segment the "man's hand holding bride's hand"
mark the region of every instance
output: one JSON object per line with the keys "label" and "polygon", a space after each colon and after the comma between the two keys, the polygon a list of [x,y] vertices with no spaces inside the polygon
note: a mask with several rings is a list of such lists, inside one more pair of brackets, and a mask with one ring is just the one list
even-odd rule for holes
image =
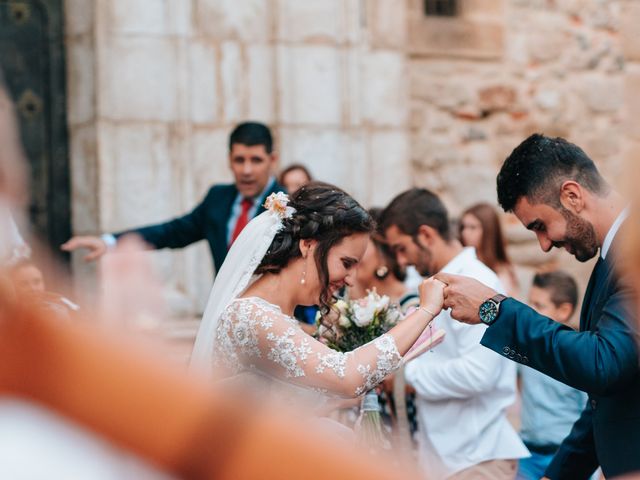
{"label": "man's hand holding bride's hand", "polygon": [[434,278],[446,284],[444,291],[444,308],[451,308],[451,315],[454,319],[464,323],[473,324],[480,324],[479,311],[480,306],[487,300],[495,296],[498,292],[488,287],[482,283],[469,277],[441,273],[437,273]]}
{"label": "man's hand holding bride's hand", "polygon": [[420,303],[420,307],[426,309],[435,316],[439,314],[443,307],[444,301],[444,292],[445,284],[438,280],[433,278],[430,278],[423,281],[419,288]]}

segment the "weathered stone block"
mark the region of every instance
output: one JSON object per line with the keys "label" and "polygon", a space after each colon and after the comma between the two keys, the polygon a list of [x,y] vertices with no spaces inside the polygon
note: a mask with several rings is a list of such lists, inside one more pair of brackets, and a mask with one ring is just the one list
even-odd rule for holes
{"label": "weathered stone block", "polygon": [[189,61],[189,88],[188,92],[190,103],[190,118],[195,123],[213,123],[217,121],[219,117],[220,101],[220,93],[217,76],[218,67],[215,47],[210,44],[195,40],[188,45]]}
{"label": "weathered stone block", "polygon": [[405,49],[408,40],[407,31],[408,19],[407,2],[399,2],[395,0],[378,0],[368,3],[370,13],[369,17],[370,44],[375,48]]}
{"label": "weathered stone block", "polygon": [[640,124],[637,120],[640,116],[640,95],[637,94],[640,92],[640,67],[633,65],[629,65],[624,80],[624,131],[635,140],[640,140]]}
{"label": "weathered stone block", "polygon": [[640,3],[632,0],[618,2],[621,8],[620,21],[620,35],[624,57],[629,61],[640,61],[640,31],[637,26],[640,25]]}
{"label": "weathered stone block", "polygon": [[178,179],[173,173],[172,162],[169,153],[169,131],[166,125],[158,124],[147,125],[136,123],[102,123],[99,130],[101,150],[100,158],[102,226],[104,230],[109,231],[161,221],[183,212],[179,202]]}
{"label": "weathered stone block", "polygon": [[106,19],[108,22],[108,30],[120,34],[161,34],[168,33],[167,16],[167,4],[163,1],[150,2],[145,0],[112,0],[108,3],[111,9],[111,15]]}
{"label": "weathered stone block", "polygon": [[346,3],[342,0],[306,0],[302,2],[295,0],[279,0],[277,4],[278,20],[278,39],[288,42],[312,42],[333,44],[343,42],[347,39],[346,24]]}
{"label": "weathered stone block", "polygon": [[266,42],[270,37],[272,18],[271,2],[267,0],[194,0],[194,15],[197,32],[210,38],[226,41]]}
{"label": "weathered stone block", "polygon": [[614,112],[618,110],[622,107],[623,93],[623,80],[612,76],[606,77],[599,75],[594,75],[586,78],[581,86],[580,92],[583,99],[590,109],[594,112],[599,113]]}
{"label": "weathered stone block", "polygon": [[396,195],[411,187],[411,171],[409,137],[408,133],[402,130],[388,130],[386,131],[373,131],[369,137],[371,169],[368,181],[370,186],[369,201],[371,205],[386,206]]}
{"label": "weathered stone block", "polygon": [[96,68],[99,72],[99,84],[101,89],[98,99],[100,113],[108,118],[122,120],[158,120],[169,121],[176,117],[177,110],[176,102],[177,94],[175,43],[169,39],[163,38],[114,38],[103,47],[103,53]]}
{"label": "weathered stone block", "polygon": [[94,26],[94,12],[95,14],[94,2],[83,0],[64,0],[64,23],[64,31],[67,36],[81,35],[92,31]]}
{"label": "weathered stone block", "polygon": [[243,56],[243,52],[241,44],[236,42],[224,42],[221,47],[221,59],[220,63],[222,86],[223,117],[226,122],[236,123],[246,118],[246,66]]}
{"label": "weathered stone block", "polygon": [[93,234],[100,231],[99,188],[98,154],[97,149],[96,129],[95,125],[89,124],[70,128],[70,156],[72,211],[72,226],[74,234]]}
{"label": "weathered stone block", "polygon": [[96,114],[95,50],[93,42],[89,36],[76,37],[67,43],[67,86],[70,93],[67,98],[68,110],[67,122],[71,125],[79,125],[94,119]]}
{"label": "weathered stone block", "polygon": [[483,111],[489,113],[505,110],[509,110],[516,106],[517,100],[517,92],[515,88],[509,85],[494,85],[481,88],[478,93],[479,108]]}
{"label": "weathered stone block", "polygon": [[252,45],[247,48],[246,52],[248,68],[248,118],[269,123],[275,122],[275,110],[277,102],[276,86],[275,51],[271,45]]}
{"label": "weathered stone block", "polygon": [[491,20],[475,21],[458,17],[451,18],[427,17],[414,11],[409,18],[409,47],[412,55],[441,56],[484,59],[497,59],[502,56],[504,49],[504,22]]}
{"label": "weathered stone block", "polygon": [[404,57],[401,53],[392,51],[376,51],[364,55],[363,61],[363,97],[362,95],[364,118],[374,126],[387,126],[398,127],[405,126],[407,122],[408,107],[407,68]]}
{"label": "weathered stone block", "polygon": [[233,182],[233,176],[230,170],[228,152],[228,136],[232,130],[225,128],[198,128],[192,131],[190,138],[193,155],[191,162],[190,174],[193,185],[193,197],[190,202],[194,205],[202,199],[212,184]]}
{"label": "weathered stone block", "polygon": [[280,94],[280,109],[282,121],[290,124],[323,125],[339,125],[341,121],[343,100],[342,69],[340,58],[341,52],[329,47],[319,46],[309,46],[299,47],[281,46],[277,48],[278,62],[278,87]]}

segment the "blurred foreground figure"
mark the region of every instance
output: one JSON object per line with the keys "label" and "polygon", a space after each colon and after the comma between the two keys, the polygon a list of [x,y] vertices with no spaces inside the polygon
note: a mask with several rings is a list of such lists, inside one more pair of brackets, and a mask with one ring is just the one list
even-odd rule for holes
{"label": "blurred foreground figure", "polygon": [[[238,402],[238,396],[213,395],[205,382],[189,378],[157,356],[141,350],[134,341],[128,344],[107,332],[100,332],[90,327],[58,322],[47,317],[45,313],[14,304],[2,295],[0,320],[0,397],[19,397],[42,405],[70,419],[118,446],[181,478],[249,479],[294,478],[319,479],[398,478],[388,470],[368,464],[359,453],[346,451],[305,424],[305,431],[279,414]],[[319,449],[308,449],[311,444],[318,445]]]}

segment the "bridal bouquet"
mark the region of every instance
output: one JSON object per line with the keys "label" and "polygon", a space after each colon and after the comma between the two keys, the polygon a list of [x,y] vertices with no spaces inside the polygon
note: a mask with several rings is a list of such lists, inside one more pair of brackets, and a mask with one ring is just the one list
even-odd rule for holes
{"label": "bridal bouquet", "polygon": [[[317,319],[318,328],[317,335],[319,339],[333,349],[342,352],[348,352],[376,339],[388,331],[402,319],[402,315],[398,307],[391,303],[388,296],[381,296],[373,289],[365,298],[350,301],[338,300],[329,314],[323,317],[318,315]],[[360,415],[356,424],[356,430],[361,441],[365,446],[374,451],[381,449],[389,449],[391,445],[383,430],[377,393],[371,391],[366,393],[361,404]]]}
{"label": "bridal bouquet", "polygon": [[328,315],[322,317],[318,314],[316,320],[318,327],[317,335],[319,339],[333,349],[342,352],[351,351],[373,340],[387,332],[402,319],[402,315],[398,308],[390,302],[389,297],[380,295],[373,289],[367,296],[361,299],[348,301],[342,300],[337,301]]}

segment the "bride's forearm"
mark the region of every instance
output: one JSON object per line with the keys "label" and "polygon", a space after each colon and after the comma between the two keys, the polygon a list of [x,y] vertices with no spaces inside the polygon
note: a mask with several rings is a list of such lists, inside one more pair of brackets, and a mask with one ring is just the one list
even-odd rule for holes
{"label": "bride's forearm", "polygon": [[434,319],[438,312],[429,312],[423,307],[417,309],[403,320],[396,326],[387,333],[394,338],[399,354],[404,356],[413,345],[424,330]]}

